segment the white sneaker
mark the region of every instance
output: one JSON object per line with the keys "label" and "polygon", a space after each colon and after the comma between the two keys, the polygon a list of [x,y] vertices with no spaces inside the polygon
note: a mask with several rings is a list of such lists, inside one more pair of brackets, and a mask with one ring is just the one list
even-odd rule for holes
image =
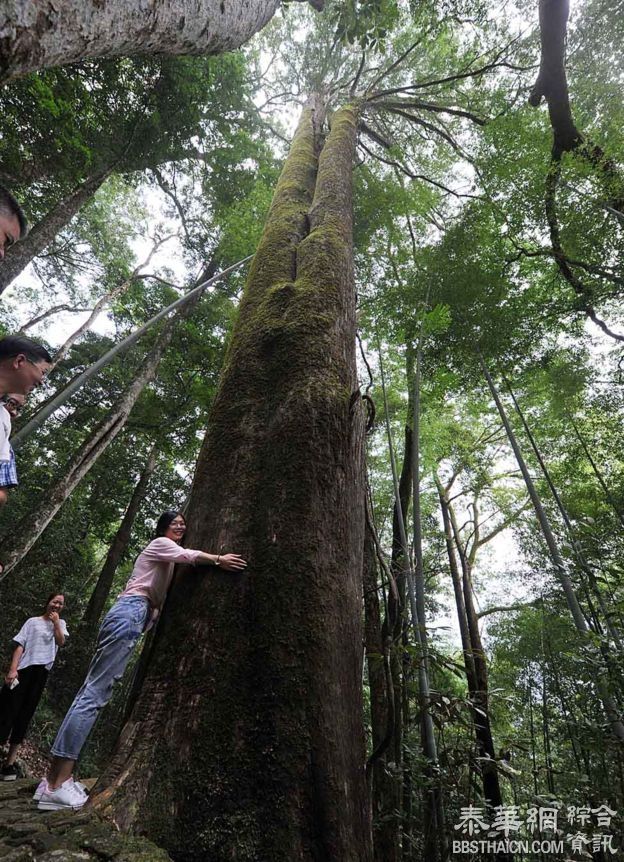
{"label": "white sneaker", "polygon": [[[33,801],[38,802],[41,798],[43,794],[47,789],[47,780],[44,776],[37,787],[35,792],[33,796]],[[85,797],[88,797],[88,792],[86,787],[83,783],[78,781],[74,781],[74,785],[76,789],[82,793]]]}
{"label": "white sneaker", "polygon": [[88,798],[88,791],[86,787],[82,782],[78,781],[74,781],[75,786],[84,796]]}
{"label": "white sneaker", "polygon": [[54,790],[47,788],[43,791],[38,804],[38,810],[50,810],[69,809],[78,810],[84,805],[88,798],[85,792],[78,787],[71,777],[64,782],[64,783]]}
{"label": "white sneaker", "polygon": [[39,783],[37,787],[33,796],[33,801],[37,802],[41,799],[43,792],[47,790],[47,780],[44,776]]}

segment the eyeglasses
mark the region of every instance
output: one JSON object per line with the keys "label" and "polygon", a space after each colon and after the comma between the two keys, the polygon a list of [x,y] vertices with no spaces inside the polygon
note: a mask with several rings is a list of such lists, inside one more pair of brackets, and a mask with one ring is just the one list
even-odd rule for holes
{"label": "eyeglasses", "polygon": [[28,363],[36,367],[40,374],[39,382],[42,383],[45,378],[46,378],[47,370],[42,369],[39,361],[36,361],[26,357]]}

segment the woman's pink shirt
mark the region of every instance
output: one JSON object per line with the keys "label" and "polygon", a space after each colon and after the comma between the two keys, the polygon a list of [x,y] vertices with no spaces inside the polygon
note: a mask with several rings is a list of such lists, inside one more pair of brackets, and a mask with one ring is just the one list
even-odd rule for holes
{"label": "woman's pink shirt", "polygon": [[134,595],[144,596],[149,599],[152,610],[159,611],[163,604],[172,579],[175,564],[180,563],[195,564],[201,551],[183,548],[170,539],[163,536],[152,541],[141,553],[136,560],[132,574],[119,598]]}

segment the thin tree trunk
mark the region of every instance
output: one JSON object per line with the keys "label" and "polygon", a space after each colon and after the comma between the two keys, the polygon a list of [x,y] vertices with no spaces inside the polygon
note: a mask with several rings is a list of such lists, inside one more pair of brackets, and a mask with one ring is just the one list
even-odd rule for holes
{"label": "thin tree trunk", "polygon": [[43,494],[43,501],[38,510],[22,520],[0,546],[0,559],[4,565],[1,580],[23,559],[40,537],[50,522],[76,487],[123,428],[134,406],[145,388],[154,377],[163,354],[172,339],[175,328],[199,299],[199,295],[192,304],[185,306],[184,310],[167,322],[133,380],[104,418],[81,445],[66,467],[61,478]]}
{"label": "thin tree trunk", "polygon": [[542,666],[542,720],[546,770],[548,788],[551,793],[555,794],[554,778],[550,740],[550,734],[547,697],[546,679],[544,671],[546,669]]}
{"label": "thin tree trunk", "polygon": [[421,513],[420,460],[420,417],[423,316],[419,331],[414,379],[412,452],[413,541],[414,557],[414,591],[420,638],[419,673],[419,702],[423,737],[425,745],[425,753],[433,767],[428,773],[431,812],[433,816],[430,844],[425,843],[425,853],[427,858],[434,858],[438,851],[442,859],[446,859],[448,855],[445,826],[444,808],[437,764],[437,750],[430,708],[428,646],[426,622],[426,605]]}
{"label": "thin tree trunk", "polygon": [[[73,345],[85,332],[89,330],[105,306],[109,304],[124,293],[136,279],[146,277],[139,273],[150,261],[157,250],[169,236],[164,240],[155,241],[146,259],[136,267],[128,278],[123,280],[99,299],[91,310],[88,318],[72,333],[68,337],[55,353],[48,374],[63,360]],[[203,272],[206,278],[212,277],[217,269],[214,262]]]}
{"label": "thin tree trunk", "polygon": [[396,811],[395,784],[389,773],[385,754],[391,745],[394,729],[394,694],[390,661],[392,642],[390,636],[383,640],[380,606],[378,590],[375,544],[368,511],[364,553],[364,599],[365,645],[370,693],[370,706],[372,741],[372,752],[367,764],[371,786],[370,791],[373,819],[373,842],[375,862],[399,862],[399,833],[394,812]]}
{"label": "thin tree trunk", "polygon": [[438,476],[434,476],[438,492],[443,520],[446,547],[454,593],[463,654],[469,693],[477,691],[477,682],[465,603],[463,593],[461,576],[459,572],[453,544],[453,536],[445,490]]}
{"label": "thin tree trunk", "polygon": [[[494,401],[506,431],[508,439],[515,456],[529,494],[557,576],[562,587],[576,628],[580,635],[582,644],[587,644],[589,631],[587,623],[579,604],[571,581],[568,575],[547,517],[510,424],[494,383],[481,355],[480,363]],[[596,680],[596,685],[612,731],[619,740],[624,741],[624,728],[617,705],[608,690],[606,682],[602,676]]]}
{"label": "thin tree trunk", "polygon": [[594,596],[600,608],[605,625],[610,636],[618,647],[623,648],[619,632],[612,624],[612,615],[607,609],[600,589],[590,565],[587,561],[577,540],[571,520],[558,492],[528,424],[508,380],[503,377],[506,386],[533,450],[565,525],[568,536],[580,569],[587,579],[593,591]]}
{"label": "thin tree trunk", "polygon": [[[475,736],[486,804],[492,809],[503,804],[496,761],[496,754],[491,727],[489,704],[489,692],[487,664],[474,602],[472,576],[472,568],[474,564],[474,554],[470,555],[462,542],[454,510],[446,497],[446,505],[462,570],[462,590],[475,673],[475,688],[471,693],[475,716]],[[477,549],[478,514],[475,503],[475,532],[473,551]]]}
{"label": "thin tree trunk", "polygon": [[19,329],[18,334],[24,333],[24,332],[52,316],[63,311],[74,313],[82,313],[90,311],[90,308],[77,307],[64,303],[48,308],[47,310],[36,315],[23,324]]}
{"label": "thin tree trunk", "polygon": [[622,526],[624,527],[624,516],[608,486],[590,451],[573,418],[570,415],[569,419],[579,441],[597,479],[603,490],[608,501]]}
{"label": "thin tree trunk", "polygon": [[249,571],[239,575],[183,569],[175,580],[156,636],[151,662],[136,707],[121,733],[115,757],[95,790],[95,803],[125,829],[141,829],[180,859],[210,861],[256,859],[289,862],[370,862],[372,857],[362,714],[361,572],[364,522],[363,411],[359,403],[355,358],[355,296],[352,261],[351,178],[356,139],[357,109],[348,106],[333,114],[331,130],[318,160],[322,107],[318,102],[305,109],[280,179],[241,304],[198,466],[188,511],[188,546],[237,551],[250,561]]}
{"label": "thin tree trunk", "polygon": [[[238,48],[266,25],[278,8],[279,0],[175,0],[171,2],[146,5],[138,0],[100,3],[95,0],[4,0],[0,17],[0,80],[6,80],[32,71],[98,57],[130,56],[138,54],[218,54]],[[314,7],[323,8],[318,0]]]}
{"label": "thin tree trunk", "polygon": [[110,174],[112,169],[108,168],[92,175],[68,196],[63,199],[35,225],[25,238],[11,247],[7,252],[3,264],[0,268],[0,294],[13,282],[36,256],[49,246],[55,237],[71,220],[76,214],[94,195]]}
{"label": "thin tree trunk", "polygon": [[[411,566],[405,519],[401,508],[400,489],[390,425],[383,364],[380,350],[379,357],[381,378],[384,401],[384,410],[387,436],[390,458],[400,534],[403,565],[411,614],[414,638],[420,657],[418,664],[419,692],[420,702],[429,705],[430,701],[430,691],[428,669],[422,658],[425,654],[423,643],[422,628],[425,622],[419,618],[413,572]],[[438,771],[437,745],[430,710],[426,708],[422,717],[422,733],[423,753],[428,762],[432,775]],[[430,822],[436,825],[436,841],[432,845],[437,859],[439,850],[441,857],[446,859],[446,845],[445,838],[437,828],[437,801],[436,794],[430,791],[428,801]],[[413,471],[413,456],[410,450],[410,457]]]}
{"label": "thin tree trunk", "polygon": [[575,735],[569,710],[564,697],[560,682],[556,662],[550,644],[548,637],[546,636],[545,643],[545,647],[550,669],[553,677],[553,686],[558,699],[565,722],[568,735],[579,775],[586,774],[589,781],[590,777],[583,768],[577,747],[579,740],[575,739]]}
{"label": "thin tree trunk", "polygon": [[450,507],[445,491],[440,481],[436,475],[438,490],[443,518],[447,550],[456,603],[469,693],[473,709],[473,718],[477,755],[482,758],[487,757],[492,761],[480,760],[479,765],[483,783],[483,791],[486,804],[493,808],[502,804],[502,796],[496,762],[496,754],[492,735],[489,708],[487,668],[472,596],[472,584],[468,573],[462,578],[458,570],[453,544],[453,530],[451,522]]}
{"label": "thin tree trunk", "polygon": [[[46,400],[11,439],[13,448],[17,450],[24,440],[39,427],[92,377],[121,353],[137,342],[156,323],[184,307],[192,308],[208,287],[250,259],[246,258],[204,281],[163,309],[121,341],[70,381],[62,390]],[[204,272],[211,272],[213,267],[211,261]]]}
{"label": "thin tree trunk", "polygon": [[109,549],[103,566],[82,618],[82,623],[94,629],[98,625],[107,601],[116,571],[125,553],[129,543],[134,522],[140,506],[144,499],[150,479],[156,467],[158,452],[158,444],[154,444],[134,490],[120,525]]}
{"label": "thin tree trunk", "polygon": [[532,696],[533,686],[532,678],[529,676],[527,693],[528,691],[529,725],[530,729],[531,745],[532,772],[534,789],[534,793],[536,797],[539,796],[538,773],[535,738],[535,733]]}
{"label": "thin tree trunk", "polygon": [[[390,663],[394,696],[394,722],[391,759],[394,765],[392,775],[394,804],[387,829],[400,836],[403,831],[403,858],[408,859],[406,845],[409,841],[409,831],[411,803],[411,779],[408,774],[412,764],[404,762],[407,749],[404,743],[405,730],[404,723],[404,693],[410,681],[404,678],[405,662],[401,659],[405,652],[403,643],[405,631],[406,579],[401,534],[407,530],[406,521],[411,500],[412,468],[411,448],[412,432],[410,425],[406,424],[404,431],[404,442],[403,457],[399,479],[399,493],[393,507],[391,557],[391,569],[396,589],[388,592],[386,612],[382,627],[382,637],[391,643]],[[412,394],[411,389],[408,396],[408,414],[411,409]],[[411,367],[411,353],[408,349],[408,374]],[[409,800],[407,809],[404,803]]]}
{"label": "thin tree trunk", "polygon": [[[137,512],[145,496],[147,486],[156,466],[159,445],[155,444],[150,452],[144,468],[135,487],[120,526],[114,538],[82,618],[73,631],[68,646],[59,658],[60,665],[52,680],[54,701],[59,708],[67,709],[73,700],[77,691],[82,684],[92,655],[100,620],[110,593],[116,571],[127,548]],[[95,488],[92,496],[97,496],[98,488]]]}

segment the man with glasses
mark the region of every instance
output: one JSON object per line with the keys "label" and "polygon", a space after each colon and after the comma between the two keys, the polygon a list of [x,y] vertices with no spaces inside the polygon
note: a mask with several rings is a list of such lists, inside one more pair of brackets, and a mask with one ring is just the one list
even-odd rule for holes
{"label": "man with glasses", "polygon": [[8,490],[18,486],[15,455],[13,449],[8,440],[11,430],[11,419],[16,417],[23,408],[26,397],[18,393],[12,393],[5,396],[0,409],[0,422],[3,426],[6,437],[3,448],[0,452],[0,507],[5,505],[8,499]]}
{"label": "man with glasses", "polygon": [[[8,336],[0,340],[0,400],[23,398],[36,387],[41,385],[52,362],[51,356],[45,348],[28,338],[21,336]],[[0,462],[10,461],[9,446],[8,440],[11,428],[10,415],[3,407],[0,411]]]}
{"label": "man with glasses", "polygon": [[41,385],[52,362],[51,357],[47,350],[34,341],[23,336],[8,336],[0,340],[0,399],[9,393],[16,393],[27,396],[35,387]]}
{"label": "man with glasses", "polygon": [[27,234],[28,228],[25,216],[19,204],[10,192],[2,186],[0,186],[0,263],[9,247]]}

